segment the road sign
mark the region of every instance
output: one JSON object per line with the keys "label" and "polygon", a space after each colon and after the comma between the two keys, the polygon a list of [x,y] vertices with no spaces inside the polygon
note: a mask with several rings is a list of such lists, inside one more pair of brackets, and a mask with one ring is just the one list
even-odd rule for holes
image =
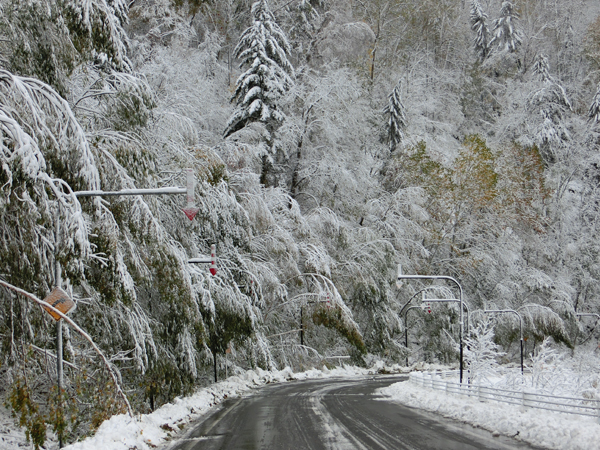
{"label": "road sign", "polygon": [[194,178],[193,169],[189,168],[186,169],[187,175],[187,203],[185,208],[183,208],[183,211],[190,220],[193,220],[200,209],[195,206],[194,191]]}
{"label": "road sign", "polygon": [[[74,309],[76,305],[66,292],[59,287],[55,287],[52,291],[44,300],[44,301],[64,314],[68,313]],[[43,308],[58,322],[62,317],[49,308],[45,307]]]}

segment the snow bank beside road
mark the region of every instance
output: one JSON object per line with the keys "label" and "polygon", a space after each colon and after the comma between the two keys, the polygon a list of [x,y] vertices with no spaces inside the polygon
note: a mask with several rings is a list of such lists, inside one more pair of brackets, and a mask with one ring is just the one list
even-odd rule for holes
{"label": "snow bank beside road", "polygon": [[389,396],[389,400],[440,414],[447,417],[474,425],[490,431],[512,437],[536,446],[550,449],[573,450],[588,450],[600,447],[600,425],[591,417],[555,413],[538,409],[528,409],[518,406],[498,403],[491,401],[482,403],[477,400],[458,396],[420,386],[416,386],[408,382],[399,382],[377,391],[382,395]]}
{"label": "snow bank beside road", "polygon": [[352,377],[366,375],[373,372],[368,370],[354,367],[319,370],[315,369],[300,373],[294,373],[288,368],[278,371],[264,371],[260,369],[248,371],[241,375],[231,377],[226,380],[200,390],[190,397],[178,398],[172,403],[166,404],[152,413],[138,416],[134,420],[127,415],[117,415],[104,422],[99,428],[95,435],[80,442],[64,447],[67,450],[129,450],[133,449],[142,450],[149,450],[161,444],[191,421],[197,418],[213,406],[218,404],[228,398],[234,398],[238,397],[254,388],[270,383],[319,378],[342,377]]}

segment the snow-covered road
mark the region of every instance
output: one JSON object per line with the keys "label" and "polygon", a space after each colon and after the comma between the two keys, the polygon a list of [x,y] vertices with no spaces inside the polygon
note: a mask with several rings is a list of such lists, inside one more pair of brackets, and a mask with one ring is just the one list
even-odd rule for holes
{"label": "snow-covered road", "polygon": [[506,437],[493,437],[491,433],[391,402],[381,401],[375,390],[407,378],[396,376],[370,376],[354,379],[335,379],[315,380],[269,385],[244,398],[227,400],[196,423],[191,425],[184,436],[160,448],[165,450],[264,449],[432,449],[500,449],[531,448],[524,444]]}

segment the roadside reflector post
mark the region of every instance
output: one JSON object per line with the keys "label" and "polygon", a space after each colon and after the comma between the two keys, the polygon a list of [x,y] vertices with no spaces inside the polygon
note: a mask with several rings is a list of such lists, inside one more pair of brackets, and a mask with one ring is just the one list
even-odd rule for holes
{"label": "roadside reflector post", "polygon": [[216,245],[212,243],[211,248],[211,253],[210,257],[203,256],[196,258],[192,258],[188,260],[188,263],[193,264],[210,264],[209,270],[211,275],[215,276],[217,272],[216,261]]}
{"label": "roadside reflector post", "polygon": [[[195,205],[195,197],[194,192],[195,180],[193,168],[186,168],[186,187],[168,187],[148,189],[126,189],[119,191],[78,191],[74,192],[76,197],[115,196],[130,195],[175,195],[186,194],[186,206],[182,209],[185,215],[192,221],[200,210]],[[203,263],[210,264],[210,272],[213,276],[217,274],[216,261],[216,247],[214,243],[211,247],[211,259],[202,257],[189,259],[187,263]]]}
{"label": "roadside reflector post", "polygon": [[216,263],[216,245],[212,243],[211,248],[211,254],[210,273],[214,276],[215,276],[217,272]]}
{"label": "roadside reflector post", "polygon": [[195,206],[194,189],[194,178],[193,169],[190,168],[186,169],[187,177],[186,175],[187,187],[186,191],[187,195],[187,199],[186,206],[183,211],[190,220],[193,220],[200,209]]}

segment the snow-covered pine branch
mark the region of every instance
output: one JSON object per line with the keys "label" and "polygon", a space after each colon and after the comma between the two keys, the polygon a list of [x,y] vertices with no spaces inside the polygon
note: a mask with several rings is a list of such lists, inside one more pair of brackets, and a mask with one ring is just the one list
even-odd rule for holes
{"label": "snow-covered pine branch", "polygon": [[406,136],[407,120],[405,112],[405,108],[402,102],[401,96],[402,84],[400,80],[388,97],[388,104],[384,110],[384,114],[389,115],[387,123],[387,139],[388,139],[391,152],[395,151],[398,145],[404,141]]}

